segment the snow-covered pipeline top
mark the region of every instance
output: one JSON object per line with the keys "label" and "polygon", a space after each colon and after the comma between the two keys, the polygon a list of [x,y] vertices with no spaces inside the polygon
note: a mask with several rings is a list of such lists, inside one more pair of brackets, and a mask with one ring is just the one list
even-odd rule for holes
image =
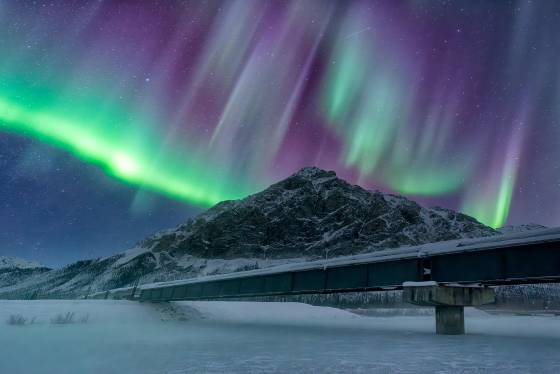
{"label": "snow-covered pipeline top", "polygon": [[392,249],[388,249],[370,253],[348,256],[343,256],[328,260],[320,260],[301,263],[293,263],[275,266],[270,268],[193,278],[182,280],[144,284],[137,288],[144,289],[158,288],[163,286],[167,286],[187,284],[244,277],[305,270],[322,269],[347,265],[358,265],[358,264],[428,256],[451,253],[476,251],[504,247],[508,247],[533,243],[539,243],[560,240],[560,228],[550,228],[490,237],[468,239],[460,239]]}

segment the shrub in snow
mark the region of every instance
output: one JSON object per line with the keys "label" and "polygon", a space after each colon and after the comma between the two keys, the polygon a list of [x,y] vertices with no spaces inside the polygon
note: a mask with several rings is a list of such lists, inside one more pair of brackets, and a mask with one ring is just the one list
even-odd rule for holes
{"label": "shrub in snow", "polygon": [[11,314],[8,319],[7,322],[8,325],[22,326],[26,325],[30,325],[34,323],[35,321],[35,317],[29,319],[20,314]]}
{"label": "shrub in snow", "polygon": [[75,312],[67,312],[66,314],[62,313],[58,314],[52,318],[51,319],[51,324],[69,324],[80,323],[84,324],[88,322],[90,317],[88,313],[78,318],[77,317]]}
{"label": "shrub in snow", "polygon": [[66,314],[62,314],[62,313],[56,315],[55,317],[51,318],[51,324],[70,324],[74,323],[75,312],[67,312]]}
{"label": "shrub in snow", "polygon": [[87,323],[89,320],[89,313],[88,313],[83,316],[79,318],[79,322],[83,324]]}

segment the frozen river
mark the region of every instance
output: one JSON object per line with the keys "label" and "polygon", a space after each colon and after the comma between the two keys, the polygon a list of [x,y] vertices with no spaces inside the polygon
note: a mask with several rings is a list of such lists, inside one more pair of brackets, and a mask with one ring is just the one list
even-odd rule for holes
{"label": "frozen river", "polygon": [[[435,336],[433,316],[364,317],[342,310],[291,303],[191,302],[165,304],[142,304],[125,301],[84,300],[80,301],[0,301],[0,373],[310,373],[560,373],[560,317],[495,316],[474,310],[467,310],[466,320],[467,336]],[[33,324],[19,326],[6,323],[11,315],[34,320]],[[72,324],[55,324],[51,321],[68,312],[74,313]]]}

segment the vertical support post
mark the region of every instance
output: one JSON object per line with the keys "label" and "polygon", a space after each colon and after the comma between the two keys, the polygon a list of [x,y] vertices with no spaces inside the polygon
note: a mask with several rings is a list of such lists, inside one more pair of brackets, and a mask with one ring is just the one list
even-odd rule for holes
{"label": "vertical support post", "polygon": [[475,306],[487,304],[495,302],[495,294],[492,288],[477,286],[462,286],[456,285],[450,286],[438,284],[432,281],[425,282],[405,282],[403,285],[403,301],[413,304],[423,306],[430,306],[435,307],[436,333],[443,335],[460,335],[465,333],[464,310],[464,306]]}
{"label": "vertical support post", "polygon": [[436,334],[443,335],[461,335],[465,333],[464,310],[464,306],[435,305],[436,323]]}

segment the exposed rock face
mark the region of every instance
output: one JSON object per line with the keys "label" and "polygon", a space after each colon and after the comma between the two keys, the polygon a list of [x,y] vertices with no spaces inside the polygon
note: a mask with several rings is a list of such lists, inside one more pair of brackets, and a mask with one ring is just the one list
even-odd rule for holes
{"label": "exposed rock face", "polygon": [[288,178],[256,194],[241,200],[222,202],[168,234],[144,241],[156,252],[165,251],[172,257],[179,257],[186,254],[206,258],[220,258],[255,257],[260,258],[323,257],[327,250],[331,256],[352,254],[379,249],[468,237],[496,235],[494,230],[463,214],[441,208],[427,209],[403,197],[368,191],[337,178],[335,173],[315,168],[305,168]]}
{"label": "exposed rock face", "polygon": [[[495,235],[499,233],[466,215],[442,208],[427,209],[404,197],[369,191],[337,178],[334,172],[311,167],[306,168],[258,193],[236,201],[224,201],[175,229],[157,234],[142,241],[134,248],[124,253],[100,260],[81,261],[60,270],[55,270],[9,289],[10,294],[30,292],[39,288],[45,293],[107,289],[129,285],[137,281],[165,280],[252,269],[288,262],[361,253],[389,248],[447,240]],[[0,288],[0,296],[9,290]]]}

